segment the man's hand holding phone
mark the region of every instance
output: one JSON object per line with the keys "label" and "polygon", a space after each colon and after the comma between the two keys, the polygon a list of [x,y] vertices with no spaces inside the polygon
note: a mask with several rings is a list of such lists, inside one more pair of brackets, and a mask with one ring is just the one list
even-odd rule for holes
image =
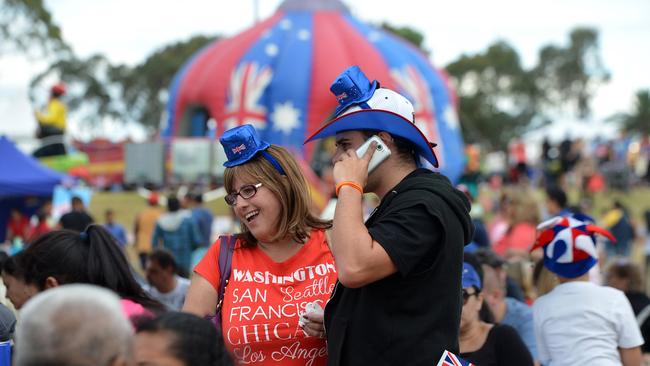
{"label": "man's hand holding phone", "polygon": [[350,181],[358,183],[361,187],[365,187],[368,175],[371,172],[391,154],[390,150],[383,142],[380,137],[375,135],[370,138],[355,151],[350,149],[343,153],[335,164],[333,172],[335,184],[346,181]]}
{"label": "man's hand holding phone", "polygon": [[348,181],[355,182],[364,187],[366,183],[368,175],[368,165],[375,150],[374,148],[372,149],[368,149],[362,156],[358,156],[355,150],[349,149],[340,155],[338,161],[334,164],[333,173],[334,180],[336,185],[341,182]]}

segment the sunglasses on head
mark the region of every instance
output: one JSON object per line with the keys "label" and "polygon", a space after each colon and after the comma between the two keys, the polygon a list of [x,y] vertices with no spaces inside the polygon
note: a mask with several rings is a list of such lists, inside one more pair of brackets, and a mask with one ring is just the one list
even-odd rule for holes
{"label": "sunglasses on head", "polygon": [[473,293],[469,293],[466,289],[463,289],[462,292],[463,301],[463,305],[465,305],[468,301],[471,296],[478,296],[478,294],[479,292],[475,290]]}
{"label": "sunglasses on head", "polygon": [[237,196],[241,196],[244,199],[249,199],[256,195],[258,188],[262,187],[262,183],[258,183],[256,184],[251,184],[242,186],[237,192],[233,192],[225,196],[224,199],[228,205],[233,206],[237,203]]}

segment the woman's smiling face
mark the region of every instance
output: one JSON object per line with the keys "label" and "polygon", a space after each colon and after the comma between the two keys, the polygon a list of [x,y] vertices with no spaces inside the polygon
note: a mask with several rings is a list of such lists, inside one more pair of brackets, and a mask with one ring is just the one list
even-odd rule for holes
{"label": "woman's smiling face", "polygon": [[[237,196],[235,205],[233,207],[235,214],[257,240],[264,243],[268,243],[274,238],[278,231],[282,209],[282,204],[269,188],[262,185],[257,188],[257,192],[251,197],[247,199]],[[260,182],[240,179],[238,176],[233,183],[234,192],[239,192],[242,187],[249,185],[256,185]]]}

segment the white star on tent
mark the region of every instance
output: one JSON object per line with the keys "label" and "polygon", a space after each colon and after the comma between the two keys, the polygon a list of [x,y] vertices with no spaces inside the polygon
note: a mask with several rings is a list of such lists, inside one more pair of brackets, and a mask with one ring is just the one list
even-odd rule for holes
{"label": "white star on tent", "polygon": [[287,30],[291,29],[292,25],[292,24],[291,20],[287,19],[283,19],[280,23],[280,25],[281,29],[286,30]]}
{"label": "white star on tent", "polygon": [[305,41],[309,39],[311,34],[310,34],[309,30],[305,29],[301,29],[300,31],[299,29],[297,36],[299,40]]}
{"label": "white star on tent", "polygon": [[450,128],[455,130],[458,129],[459,123],[457,114],[452,105],[452,103],[449,103],[446,107],[444,113],[445,120]]}
{"label": "white star on tent", "polygon": [[265,51],[268,56],[273,57],[277,55],[279,50],[279,47],[274,43],[270,43],[266,45],[265,50]]}
{"label": "white star on tent", "polygon": [[287,101],[287,102],[274,105],[274,110],[271,116],[273,123],[274,129],[281,131],[286,135],[290,134],[292,130],[299,126],[300,120],[300,110],[294,107],[292,101]]}

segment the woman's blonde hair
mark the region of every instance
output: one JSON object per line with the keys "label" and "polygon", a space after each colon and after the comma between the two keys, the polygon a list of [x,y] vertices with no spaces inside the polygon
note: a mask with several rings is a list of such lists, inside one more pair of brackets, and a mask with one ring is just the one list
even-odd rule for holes
{"label": "woman's blonde hair", "polygon": [[508,213],[507,218],[512,226],[519,223],[525,222],[536,226],[541,220],[539,206],[533,191],[527,188],[517,187],[509,188],[505,193],[505,199],[511,207]]}
{"label": "woman's blonde hair", "polygon": [[[225,188],[228,194],[235,191],[234,182],[236,177],[241,180],[253,183],[262,183],[262,186],[270,190],[281,203],[281,210],[278,214],[280,220],[277,233],[271,240],[273,241],[288,237],[300,243],[304,243],[307,239],[312,228],[321,229],[330,229],[331,221],[321,220],[310,213],[311,199],[309,188],[300,168],[295,160],[286,149],[272,144],[266,151],[276,160],[285,172],[285,176],[281,175],[271,163],[260,153],[244,164],[225,169],[224,176]],[[257,240],[250,232],[243,222],[241,227],[243,246],[253,246],[257,244]]]}
{"label": "woman's blonde hair", "polygon": [[559,283],[556,275],[545,267],[543,263],[543,258],[534,263],[533,274],[533,282],[535,287],[536,293],[536,299],[548,293],[554,289]]}
{"label": "woman's blonde hair", "polygon": [[508,263],[506,267],[506,271],[509,277],[513,279],[519,286],[523,290],[524,295],[527,299],[531,299],[535,298],[535,287],[533,281],[533,269],[534,263],[525,259],[521,259],[516,261]]}

